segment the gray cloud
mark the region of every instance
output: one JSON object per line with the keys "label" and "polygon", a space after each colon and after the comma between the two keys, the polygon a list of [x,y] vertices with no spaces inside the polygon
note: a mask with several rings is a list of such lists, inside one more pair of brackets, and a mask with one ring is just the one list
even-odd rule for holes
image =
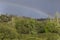
{"label": "gray cloud", "polygon": [[[21,5],[22,5],[33,8],[38,9],[40,11],[42,11],[51,15],[54,15],[55,12],[58,11],[60,12],[60,0],[0,0],[1,1],[7,2],[14,3]],[[29,10],[27,13],[28,13],[32,12]],[[17,10],[16,14],[18,12],[19,13]],[[42,17],[42,16],[38,16],[41,17]],[[9,10],[11,10],[10,8]],[[7,10],[7,9],[6,8],[6,10]],[[15,11],[16,11],[16,10],[15,9]],[[12,13],[13,13],[13,12],[12,11]],[[35,14],[34,13],[34,15],[35,15]],[[41,13],[41,15],[42,15],[42,14]],[[44,17],[45,16],[43,16],[43,17]],[[29,12],[29,11],[30,11],[30,12]]]}

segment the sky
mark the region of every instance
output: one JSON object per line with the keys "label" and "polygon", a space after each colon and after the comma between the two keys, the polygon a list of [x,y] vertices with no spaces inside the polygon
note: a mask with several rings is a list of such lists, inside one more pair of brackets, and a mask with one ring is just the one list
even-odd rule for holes
{"label": "sky", "polygon": [[44,18],[48,17],[48,15],[52,17],[53,16],[54,16],[57,11],[60,12],[60,0],[0,0],[0,12],[3,13],[7,13],[21,16],[24,16],[36,18]]}

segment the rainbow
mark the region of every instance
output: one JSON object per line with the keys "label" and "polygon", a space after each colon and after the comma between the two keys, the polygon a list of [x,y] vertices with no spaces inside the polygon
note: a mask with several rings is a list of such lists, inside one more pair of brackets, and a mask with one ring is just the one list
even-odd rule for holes
{"label": "rainbow", "polygon": [[41,14],[41,13],[47,16],[52,17],[52,16],[48,14],[41,11],[34,8],[29,7],[22,5],[14,3],[8,2],[6,2],[0,1],[0,3],[8,4],[9,5],[21,8],[25,8],[33,11],[39,14]]}

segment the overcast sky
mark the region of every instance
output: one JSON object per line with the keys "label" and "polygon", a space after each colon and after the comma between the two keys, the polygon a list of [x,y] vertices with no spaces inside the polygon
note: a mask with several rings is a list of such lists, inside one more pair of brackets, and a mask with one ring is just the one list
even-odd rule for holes
{"label": "overcast sky", "polygon": [[20,15],[25,16],[32,17],[41,18],[48,17],[48,13],[50,16],[55,14],[56,11],[60,12],[60,0],[0,0],[0,12],[7,13],[13,14],[12,13],[16,15],[18,15],[22,16]]}

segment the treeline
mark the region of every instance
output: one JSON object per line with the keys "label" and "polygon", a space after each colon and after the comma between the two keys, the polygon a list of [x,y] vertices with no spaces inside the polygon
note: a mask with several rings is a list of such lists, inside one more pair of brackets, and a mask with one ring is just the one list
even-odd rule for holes
{"label": "treeline", "polygon": [[[26,17],[17,17],[17,16],[11,16],[11,15],[8,16],[8,15],[2,15],[0,16],[0,40],[57,40],[58,39],[58,37],[60,35],[60,26],[59,23],[57,23],[57,19],[51,20],[50,19],[47,19],[43,21],[39,21],[35,19],[32,19],[32,18],[26,18]],[[42,39],[40,39],[42,37]],[[53,21],[56,20],[56,21]],[[41,35],[43,35],[41,36]],[[49,36],[50,35],[50,36]],[[43,36],[43,37],[42,36]],[[45,37],[44,37],[45,36]],[[37,39],[36,39],[37,38]]]}

